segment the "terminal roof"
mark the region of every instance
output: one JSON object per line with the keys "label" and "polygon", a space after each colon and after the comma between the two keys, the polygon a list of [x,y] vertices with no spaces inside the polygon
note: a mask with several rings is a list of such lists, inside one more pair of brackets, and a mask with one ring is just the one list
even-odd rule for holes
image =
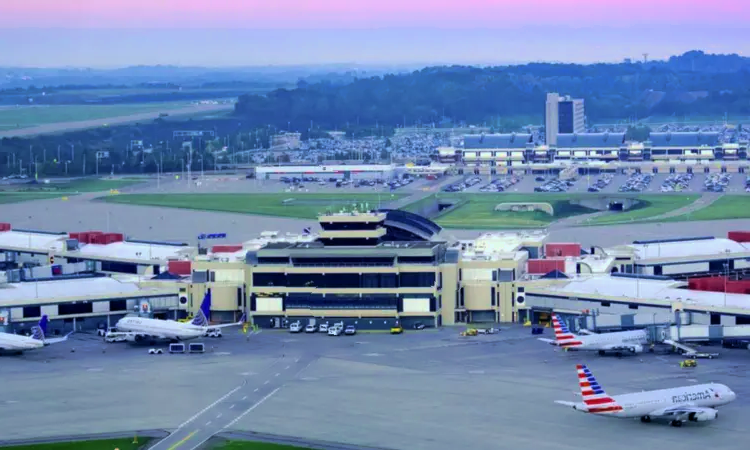
{"label": "terminal roof", "polygon": [[102,244],[89,244],[83,245],[79,251],[69,253],[79,254],[83,258],[97,258],[135,260],[159,260],[178,259],[192,252],[192,248],[188,247],[124,241],[104,245]]}
{"label": "terminal roof", "polygon": [[624,144],[625,138],[625,133],[584,133],[578,134],[574,133],[570,134],[565,133],[557,135],[557,148],[619,148]]}
{"label": "terminal roof", "polygon": [[707,146],[714,147],[720,145],[720,133],[716,132],[673,132],[655,133],[651,132],[649,137],[652,147],[694,147]]}
{"label": "terminal roof", "polygon": [[0,249],[23,249],[36,250],[40,252],[61,251],[64,247],[64,242],[68,237],[67,233],[50,233],[15,230],[13,231],[0,232]]}
{"label": "terminal roof", "polygon": [[750,247],[726,238],[713,238],[709,239],[681,240],[676,240],[665,242],[637,243],[616,247],[616,249],[629,249],[633,251],[636,259],[641,260],[673,258],[687,258],[693,256],[700,256],[739,253],[744,253],[750,251]]}
{"label": "terminal roof", "polygon": [[158,294],[164,292],[164,290],[140,287],[138,283],[122,281],[107,277],[90,278],[35,282],[12,283],[0,285],[0,305],[5,306],[23,305],[32,302],[37,302],[41,299],[52,299],[56,301],[67,298],[88,297],[95,297],[104,298],[132,293],[136,295]]}
{"label": "terminal roof", "polygon": [[687,283],[673,280],[657,280],[646,278],[603,276],[593,276],[573,279],[563,284],[543,287],[544,290],[555,291],[574,297],[578,295],[599,296],[613,298],[621,297],[622,301],[657,300],[672,302],[682,302],[685,306],[692,305],[704,307],[721,307],[745,309],[750,309],[750,304],[747,300],[748,295],[727,293],[690,290],[681,288]]}
{"label": "terminal roof", "polygon": [[464,135],[464,149],[497,149],[512,148],[525,149],[527,145],[533,142],[533,135],[529,134],[513,134]]}

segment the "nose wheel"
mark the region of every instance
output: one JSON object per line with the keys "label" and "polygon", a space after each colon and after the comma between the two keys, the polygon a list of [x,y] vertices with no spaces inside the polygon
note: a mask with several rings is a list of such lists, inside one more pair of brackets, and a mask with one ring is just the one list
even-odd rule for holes
{"label": "nose wheel", "polygon": [[642,423],[650,423],[651,421],[651,417],[649,416],[644,416],[640,418],[640,419]]}
{"label": "nose wheel", "polygon": [[681,427],[683,423],[681,422],[683,421],[674,420],[670,422],[670,425],[674,427]]}

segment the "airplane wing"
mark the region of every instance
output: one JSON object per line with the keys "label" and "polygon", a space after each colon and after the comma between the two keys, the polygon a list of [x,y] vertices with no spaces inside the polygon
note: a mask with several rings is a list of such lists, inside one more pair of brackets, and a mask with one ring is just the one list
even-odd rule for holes
{"label": "airplane wing", "polygon": [[235,326],[241,326],[245,323],[246,319],[246,317],[243,313],[243,315],[240,320],[240,321],[233,323],[217,325],[208,326],[207,328],[213,329],[218,328],[223,328]]}
{"label": "airplane wing", "polygon": [[577,403],[573,402],[559,400],[555,400],[554,403],[569,407],[573,407],[577,405],[575,404]]}
{"label": "airplane wing", "polygon": [[55,344],[69,340],[68,339],[68,337],[74,333],[72,330],[71,332],[60,338],[45,338],[44,340],[44,344],[47,345]]}
{"label": "airplane wing", "polygon": [[543,342],[549,343],[550,344],[555,345],[557,344],[555,340],[554,339],[540,338],[536,338],[539,340]]}

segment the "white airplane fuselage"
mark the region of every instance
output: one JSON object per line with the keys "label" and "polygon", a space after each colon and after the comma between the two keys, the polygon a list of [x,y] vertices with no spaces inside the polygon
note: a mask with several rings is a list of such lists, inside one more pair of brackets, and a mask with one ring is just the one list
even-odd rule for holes
{"label": "white airplane fuselage", "polygon": [[24,336],[8,333],[0,333],[0,350],[14,352],[38,349],[43,348],[45,344],[43,341]]}
{"label": "white airplane fuselage", "polygon": [[570,348],[577,350],[606,351],[621,349],[627,350],[629,348],[637,349],[639,346],[641,351],[643,346],[648,344],[648,336],[646,330],[629,331],[586,335],[576,335],[576,339],[580,344],[567,346]]}
{"label": "white airplane fuselage", "polygon": [[[612,398],[618,405],[622,406],[622,410],[607,413],[608,416],[624,418],[636,418],[653,415],[658,416],[660,411],[670,408],[682,406],[713,408],[725,405],[735,400],[736,394],[724,384],[702,384],[700,385],[688,386],[612,396]],[[706,411],[701,413],[696,417],[689,420],[700,421],[716,419],[716,414]],[[580,411],[587,412],[589,407],[583,403],[576,403],[575,409]]]}
{"label": "white airplane fuselage", "polygon": [[205,327],[169,320],[165,320],[137,317],[124,317],[117,322],[116,328],[121,331],[130,332],[146,336],[180,340],[187,340],[199,338],[204,336],[207,328]]}

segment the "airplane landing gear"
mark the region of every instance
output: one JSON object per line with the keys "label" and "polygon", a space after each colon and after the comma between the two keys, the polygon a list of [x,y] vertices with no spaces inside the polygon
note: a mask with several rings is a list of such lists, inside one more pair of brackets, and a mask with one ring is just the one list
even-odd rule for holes
{"label": "airplane landing gear", "polygon": [[599,350],[598,352],[599,356],[605,356],[605,351],[603,350]]}
{"label": "airplane landing gear", "polygon": [[649,416],[644,416],[640,418],[640,419],[642,423],[650,423],[651,421],[651,417]]}
{"label": "airplane landing gear", "polygon": [[678,420],[674,420],[670,422],[670,425],[674,427],[681,427],[683,423],[681,423],[683,422]]}

